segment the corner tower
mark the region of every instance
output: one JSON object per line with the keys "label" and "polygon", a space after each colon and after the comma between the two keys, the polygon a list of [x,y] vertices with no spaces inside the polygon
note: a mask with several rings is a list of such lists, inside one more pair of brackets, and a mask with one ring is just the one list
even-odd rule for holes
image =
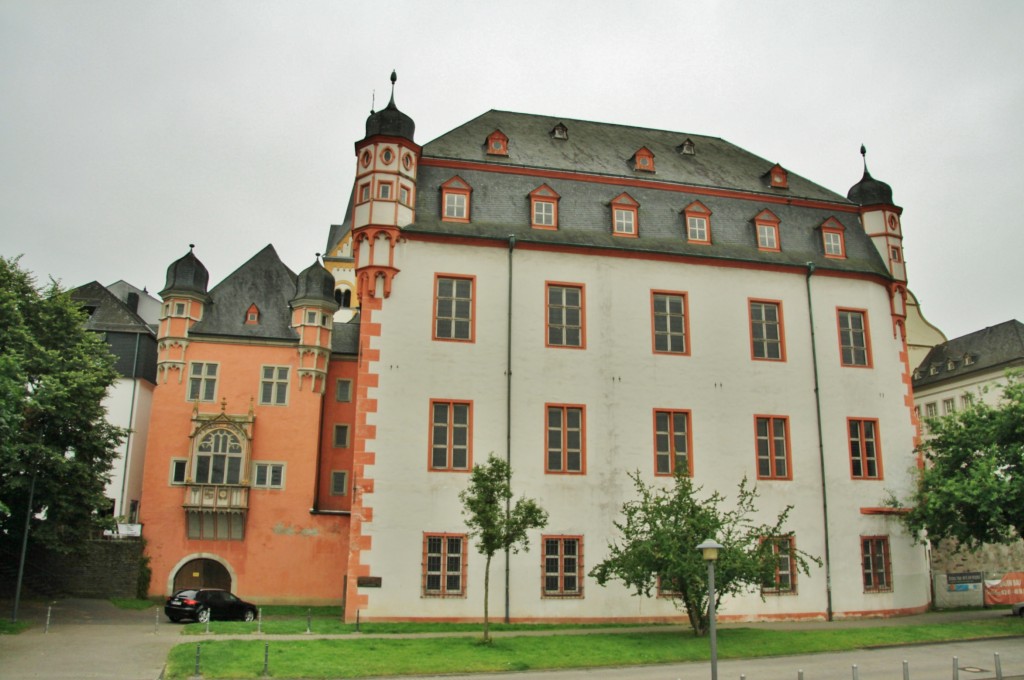
{"label": "corner tower", "polygon": [[189,342],[189,331],[194,324],[202,319],[205,308],[211,301],[207,292],[209,277],[208,271],[193,253],[194,244],[189,244],[190,251],[168,267],[165,287],[159,294],[163,300],[157,337],[158,345],[157,382],[167,382],[171,370],[178,370],[178,382],[182,382],[186,363],[186,354]]}
{"label": "corner tower", "polygon": [[355,144],[357,163],[351,225],[353,246],[352,253],[357,279],[357,292],[361,303],[367,296],[388,298],[394,277],[399,271],[395,265],[394,253],[401,229],[415,220],[416,178],[421,149],[413,140],[415,123],[395,106],[394,91],[397,76],[394,70],[391,75],[392,91],[389,103],[383,110],[372,113],[367,119],[365,138]]}

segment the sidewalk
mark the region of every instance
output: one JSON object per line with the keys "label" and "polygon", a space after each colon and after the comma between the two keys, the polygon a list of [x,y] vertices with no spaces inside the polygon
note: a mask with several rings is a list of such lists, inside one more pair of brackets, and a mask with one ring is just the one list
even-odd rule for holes
{"label": "sidewalk", "polygon": [[[181,636],[181,627],[168,623],[159,608],[140,611],[121,610],[104,600],[72,599],[49,603],[36,601],[22,602],[18,619],[33,623],[33,628],[19,635],[0,636],[0,680],[156,680],[160,678],[167,653],[174,644],[199,642],[195,636]],[[902,679],[902,661],[908,660],[911,680],[939,680],[953,677],[953,657],[958,656],[959,680],[989,680],[995,678],[994,652],[1000,655],[1004,680],[1024,680],[1024,638],[1001,639],[771,658],[723,661],[718,665],[720,680],[736,679],[745,674],[747,680],[796,680],[798,670],[803,670],[805,680],[839,680],[853,677],[852,666],[857,664],[859,680]],[[463,680],[492,680],[496,677],[523,680],[705,680],[710,677],[709,662],[619,668],[612,668],[453,676]],[[982,619],[1008,616],[1007,609],[936,613],[892,619],[862,619],[842,621],[745,624],[724,624],[721,628],[754,626],[781,631],[828,627],[834,629]],[[261,639],[270,640],[371,637],[365,634],[322,636],[238,636],[216,635],[206,639]],[[495,633],[495,637],[507,635],[552,635],[551,631]],[[0,615],[10,616],[11,602],[0,601]],[[44,632],[49,604],[51,617],[49,631]],[[589,631],[565,631],[560,634],[585,634]],[[437,635],[479,635],[475,633]]]}

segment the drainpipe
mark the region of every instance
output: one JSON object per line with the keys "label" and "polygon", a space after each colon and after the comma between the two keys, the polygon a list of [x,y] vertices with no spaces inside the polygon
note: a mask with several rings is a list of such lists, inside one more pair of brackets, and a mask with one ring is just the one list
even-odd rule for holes
{"label": "drainpipe", "polygon": [[825,461],[823,439],[822,416],[818,363],[816,351],[816,345],[811,288],[811,277],[816,269],[813,262],[807,262],[806,289],[812,356],[818,442],[819,462],[822,483],[821,489],[824,531],[824,564],[826,583],[827,608],[826,612],[828,621],[833,621],[829,526]]}
{"label": "drainpipe", "polygon": [[[129,416],[128,431],[126,435],[125,448],[125,457],[122,475],[122,485],[118,510],[120,515],[125,515],[124,509],[126,488],[130,467],[130,456],[132,435],[134,432],[134,414],[136,402],[137,382],[138,378],[137,373],[138,358],[141,334],[137,333],[131,374],[132,389]],[[128,519],[133,522],[133,517]]]}
{"label": "drainpipe", "polygon": [[[515,235],[508,235],[508,277],[507,310],[506,365],[506,461],[511,476],[511,439],[512,435],[511,422],[512,366],[512,312],[513,290],[513,253],[515,246]],[[510,550],[506,547],[505,554],[505,586],[504,619],[505,623],[510,623]],[[511,510],[511,500],[507,498],[505,511],[507,518]]]}

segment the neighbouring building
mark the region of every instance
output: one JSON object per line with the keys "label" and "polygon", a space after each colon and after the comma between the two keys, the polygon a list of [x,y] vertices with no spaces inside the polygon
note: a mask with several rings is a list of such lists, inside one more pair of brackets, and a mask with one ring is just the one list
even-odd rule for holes
{"label": "neighbouring building", "polygon": [[155,327],[159,303],[146,292],[121,281],[106,287],[94,281],[72,290],[70,296],[88,312],[86,328],[90,331],[102,334],[116,360],[115,367],[119,376],[104,400],[108,422],[127,431],[111,471],[105,494],[110,500],[112,516],[130,524],[136,522],[141,497],[151,403],[156,381],[156,336]]}
{"label": "neighbouring building", "polygon": [[[550,513],[549,525],[531,534],[531,549],[492,569],[492,608],[515,620],[665,620],[680,616],[666,597],[637,598],[618,585],[601,588],[587,574],[606,554],[622,504],[634,496],[628,473],[669,485],[676,470],[729,497],[743,477],[756,481],[765,514],[793,505],[790,537],[770,537],[780,558],[776,579],[759,592],[726,601],[720,616],[735,619],[854,617],[919,612],[929,604],[928,560],[883,502],[888,492],[909,490],[917,463],[901,216],[889,186],[865,173],[844,197],[717,137],[492,110],[421,146],[414,140],[414,120],[397,108],[393,95],[387,107],[370,115],[355,149],[356,176],[345,220],[330,229],[325,257],[296,276],[267,247],[210,290],[208,272],[191,251],[169,267],[158,336],[159,355],[142,516],[153,571],[152,594],[201,583],[224,585],[260,602],[343,602],[347,618],[473,620],[483,615],[483,561],[468,538],[458,497],[473,466],[494,455],[511,461],[515,491],[536,498]],[[807,576],[796,574],[790,552],[796,547],[825,560]]]}

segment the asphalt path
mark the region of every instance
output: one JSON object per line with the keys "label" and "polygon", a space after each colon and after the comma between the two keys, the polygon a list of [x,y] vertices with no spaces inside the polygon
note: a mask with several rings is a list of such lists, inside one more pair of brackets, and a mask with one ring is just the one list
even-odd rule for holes
{"label": "asphalt path", "polygon": [[[197,641],[195,636],[181,636],[181,625],[168,623],[159,609],[140,611],[121,610],[104,600],[72,599],[52,602],[22,601],[18,619],[32,623],[32,628],[18,635],[0,635],[0,680],[159,680],[169,649],[176,644]],[[801,671],[804,680],[902,680],[906,660],[910,680],[996,680],[996,654],[1001,666],[1003,680],[1024,680],[1024,638],[1004,638],[978,641],[885,648],[773,658],[719,661],[719,680],[799,680]],[[519,680],[703,680],[710,677],[709,662],[649,666],[493,674],[434,676],[428,677],[467,680],[493,680],[497,677]],[[741,624],[781,630],[820,627],[845,628],[886,625],[904,625],[922,617],[814,623]],[[926,615],[929,622],[1008,616],[1006,609]],[[10,602],[0,602],[0,615],[10,616]],[[264,639],[311,639],[306,636],[269,636]]]}

